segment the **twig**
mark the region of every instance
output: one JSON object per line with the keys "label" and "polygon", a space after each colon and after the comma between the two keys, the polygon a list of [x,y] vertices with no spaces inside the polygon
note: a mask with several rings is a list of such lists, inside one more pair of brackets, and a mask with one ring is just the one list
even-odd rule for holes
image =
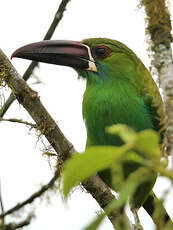
{"label": "twig", "polygon": [[[31,89],[24,80],[20,76],[15,69],[11,64],[1,49],[0,51],[0,76],[8,85],[11,88],[20,104],[25,108],[36,123],[38,128],[39,126],[41,132],[47,139],[57,153],[58,155],[58,170],[61,170],[61,165],[76,151],[72,145],[65,137],[54,120],[52,118],[42,104],[39,97],[38,97],[36,92]],[[104,205],[109,204],[111,200],[116,198],[112,194],[110,188],[102,182],[100,178],[96,176],[91,176],[88,181],[90,186],[84,185],[86,189],[96,200],[100,205],[100,206],[104,208]],[[109,216],[108,216],[114,227],[115,225],[117,215],[112,216],[114,215]],[[99,186],[98,180],[102,186],[101,186],[99,190]],[[99,191],[101,192],[97,193],[98,189]],[[104,199],[104,204],[103,202]]]}
{"label": "twig", "polygon": [[0,219],[4,218],[6,216],[15,212],[16,211],[17,211],[22,208],[26,205],[32,203],[35,199],[40,197],[42,195],[49,189],[54,185],[59,176],[59,171],[57,170],[51,180],[45,185],[41,187],[41,189],[31,195],[31,196],[21,203],[19,203],[12,208],[5,212],[2,212],[2,214],[0,214]]}
{"label": "twig", "polygon": [[[2,214],[4,214],[4,208],[2,196],[1,186],[1,182],[0,184],[0,205]],[[5,229],[5,217],[2,217],[2,222],[1,220],[0,228],[3,230]]]}
{"label": "twig", "polygon": [[[62,18],[67,5],[70,0],[62,0],[60,4],[52,22],[48,30],[45,35],[43,40],[49,40],[52,36],[55,30]],[[12,92],[11,94],[6,101],[0,111],[0,117],[3,117],[13,102],[16,98],[14,94]],[[34,69],[38,66],[38,62],[32,61],[31,63],[25,72],[23,76],[23,79],[27,81],[30,77]]]}
{"label": "twig", "polygon": [[[5,225],[5,228],[3,229],[8,230],[15,230],[26,226],[30,224],[31,220],[33,217],[33,216],[31,213],[26,219],[18,223],[12,223]],[[1,227],[0,230],[3,230]]]}
{"label": "twig", "polygon": [[1,182],[0,184],[0,204],[2,215],[4,212],[4,207],[2,197],[1,186]]}
{"label": "twig", "polygon": [[52,23],[51,24],[44,38],[44,40],[49,40],[52,36],[57,26],[61,20],[63,16],[64,12],[66,9],[67,4],[71,1],[69,0],[62,0],[56,13]]}
{"label": "twig", "polygon": [[0,121],[4,121],[16,123],[24,124],[32,127],[33,128],[37,128],[37,125],[26,121],[24,121],[20,119],[13,118],[9,119],[6,119],[0,118]]}

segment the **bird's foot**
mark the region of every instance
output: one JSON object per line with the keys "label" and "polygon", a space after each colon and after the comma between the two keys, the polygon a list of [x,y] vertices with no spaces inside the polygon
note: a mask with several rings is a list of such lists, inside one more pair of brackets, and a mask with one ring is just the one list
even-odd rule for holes
{"label": "bird's foot", "polygon": [[134,224],[133,227],[134,230],[143,230],[143,227],[139,224]]}
{"label": "bird's foot", "polygon": [[136,230],[143,230],[143,228],[140,223],[139,217],[138,216],[138,212],[137,214],[138,210],[139,209],[133,209],[132,212],[134,217],[135,223],[133,226],[133,229]]}

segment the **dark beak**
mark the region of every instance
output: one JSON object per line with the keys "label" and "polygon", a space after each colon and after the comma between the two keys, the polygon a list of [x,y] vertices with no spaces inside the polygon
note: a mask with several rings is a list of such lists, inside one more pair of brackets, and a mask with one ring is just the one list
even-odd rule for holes
{"label": "dark beak", "polygon": [[12,54],[11,58],[15,57],[32,60],[40,62],[48,63],[52,64],[68,66],[72,67],[77,68],[85,69],[97,72],[97,68],[91,54],[90,48],[84,44],[78,42],[62,40],[47,40],[39,42],[30,44],[22,47],[18,49]]}

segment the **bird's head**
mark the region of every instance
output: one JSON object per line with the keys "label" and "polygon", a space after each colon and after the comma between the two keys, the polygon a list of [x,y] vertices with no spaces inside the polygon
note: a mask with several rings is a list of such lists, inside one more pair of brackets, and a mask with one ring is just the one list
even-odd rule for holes
{"label": "bird's head", "polygon": [[48,63],[67,66],[73,67],[79,74],[81,76],[92,82],[106,81],[109,82],[116,81],[117,79],[121,79],[129,81],[134,82],[134,74],[139,75],[137,73],[140,66],[143,66],[142,62],[138,59],[134,52],[122,43],[115,40],[108,39],[104,38],[92,38],[90,39],[86,39],[81,42],[68,41],[64,40],[48,40],[30,44],[22,47],[16,50],[12,55],[12,57],[16,57]]}

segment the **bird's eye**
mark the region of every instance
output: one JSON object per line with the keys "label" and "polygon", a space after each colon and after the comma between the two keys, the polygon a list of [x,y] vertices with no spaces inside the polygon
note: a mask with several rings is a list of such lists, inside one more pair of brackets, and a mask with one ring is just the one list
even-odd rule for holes
{"label": "bird's eye", "polygon": [[92,52],[94,57],[101,59],[104,59],[109,56],[110,53],[112,52],[110,48],[106,46],[100,45],[101,46],[96,46],[92,48]]}
{"label": "bird's eye", "polygon": [[96,54],[97,56],[101,56],[105,55],[106,50],[104,50],[106,49],[102,47],[98,47],[96,50]]}

